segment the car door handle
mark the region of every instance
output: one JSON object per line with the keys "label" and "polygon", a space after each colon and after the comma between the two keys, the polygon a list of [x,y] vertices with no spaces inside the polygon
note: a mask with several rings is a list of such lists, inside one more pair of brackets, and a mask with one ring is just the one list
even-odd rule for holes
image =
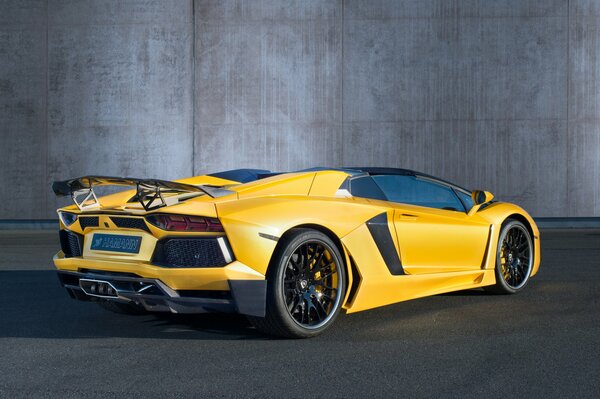
{"label": "car door handle", "polygon": [[416,220],[419,218],[417,217],[419,216],[410,214],[404,213],[401,214],[401,219],[406,220]]}

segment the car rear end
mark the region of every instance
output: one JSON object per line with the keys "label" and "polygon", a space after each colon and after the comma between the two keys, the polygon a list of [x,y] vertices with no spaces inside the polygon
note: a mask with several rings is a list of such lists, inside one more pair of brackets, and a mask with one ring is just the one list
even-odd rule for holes
{"label": "car rear end", "polygon": [[72,298],[89,301],[110,301],[139,306],[148,311],[161,311],[177,313],[234,312],[260,316],[264,314],[265,281],[264,276],[237,261],[229,243],[226,232],[216,213],[215,205],[209,201],[200,201],[183,209],[195,209],[194,214],[174,213],[165,207],[154,212],[136,213],[112,210],[81,211],[68,208],[59,211],[61,251],[55,255],[54,261],[61,282]]}

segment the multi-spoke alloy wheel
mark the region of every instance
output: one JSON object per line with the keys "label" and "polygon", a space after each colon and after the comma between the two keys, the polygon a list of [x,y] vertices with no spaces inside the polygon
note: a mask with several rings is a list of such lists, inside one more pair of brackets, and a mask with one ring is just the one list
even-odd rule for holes
{"label": "multi-spoke alloy wheel", "polygon": [[339,313],[346,288],[346,274],[341,254],[335,244],[327,235],[313,229],[295,229],[282,238],[267,274],[267,293],[266,314],[264,318],[250,317],[250,321],[260,330],[269,334],[297,338],[307,338],[318,334],[331,325]]}
{"label": "multi-spoke alloy wheel", "polygon": [[500,293],[514,293],[522,289],[527,283],[529,279],[533,265],[533,248],[531,235],[527,229],[521,222],[514,220],[510,220],[504,224],[500,234],[497,254],[496,269],[496,285],[491,287],[491,290]]}
{"label": "multi-spoke alloy wheel", "polygon": [[289,258],[283,275],[284,281],[282,287],[288,312],[296,322],[305,328],[317,328],[327,323],[340,299],[338,294],[339,286],[338,266],[335,262],[330,249],[322,242],[317,240],[306,242],[297,247]]}

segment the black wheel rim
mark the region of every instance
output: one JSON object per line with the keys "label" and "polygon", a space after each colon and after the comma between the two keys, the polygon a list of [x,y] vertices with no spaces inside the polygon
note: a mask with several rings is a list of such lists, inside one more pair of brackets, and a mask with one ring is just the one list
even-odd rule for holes
{"label": "black wheel rim", "polygon": [[532,262],[531,243],[531,239],[526,231],[520,226],[512,226],[506,233],[503,239],[500,254],[500,259],[502,274],[505,282],[513,289],[517,289],[523,286],[526,282],[530,274]]}
{"label": "black wheel rim", "polygon": [[289,314],[296,323],[305,328],[314,329],[325,325],[333,316],[340,301],[340,292],[341,276],[332,249],[320,241],[311,241],[304,243],[297,247],[287,261],[283,275],[283,288],[286,307]]}

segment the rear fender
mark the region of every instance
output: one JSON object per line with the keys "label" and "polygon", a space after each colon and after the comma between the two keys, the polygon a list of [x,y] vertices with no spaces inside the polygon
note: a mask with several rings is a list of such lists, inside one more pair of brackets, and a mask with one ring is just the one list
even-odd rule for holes
{"label": "rear fender", "polygon": [[290,229],[304,225],[318,225],[330,231],[337,237],[343,237],[361,225],[374,216],[386,210],[380,206],[367,204],[350,199],[322,198],[317,199],[308,197],[296,196],[270,197],[252,198],[229,202],[217,203],[217,212],[236,258],[253,269],[264,275],[267,269],[279,239]]}

